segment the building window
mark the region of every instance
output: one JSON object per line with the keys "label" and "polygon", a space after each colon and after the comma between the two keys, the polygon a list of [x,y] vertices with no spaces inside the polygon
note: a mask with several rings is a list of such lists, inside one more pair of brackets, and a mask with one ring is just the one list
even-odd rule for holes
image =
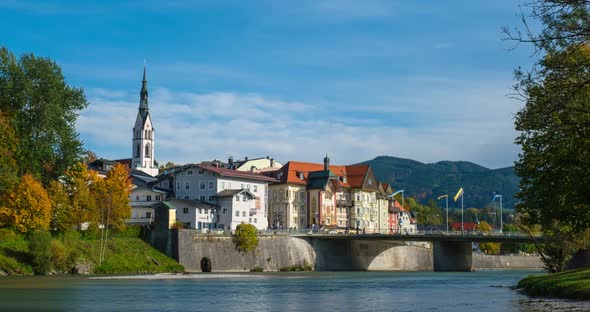
{"label": "building window", "polygon": [[198,174],[204,174],[204,170],[203,169],[199,169],[198,172]]}
{"label": "building window", "polygon": [[214,181],[210,181],[209,184],[209,189],[212,190],[214,189]]}
{"label": "building window", "polygon": [[239,217],[240,214],[239,211],[236,210],[235,215],[237,217]]}
{"label": "building window", "polygon": [[225,182],[221,182],[221,186],[220,189],[223,190],[225,189]]}
{"label": "building window", "polygon": [[371,185],[373,184],[372,180],[370,177],[368,180],[368,184]]}
{"label": "building window", "polygon": [[184,199],[189,199],[189,196],[185,196]]}
{"label": "building window", "polygon": [[146,158],[150,158],[151,151],[150,150],[150,145],[148,142],[145,147],[145,156]]}
{"label": "building window", "polygon": [[163,189],[164,188],[168,188],[168,181],[164,181],[162,184]]}
{"label": "building window", "polygon": [[206,196],[202,195],[201,194],[200,199],[201,202],[205,202],[205,197]]}
{"label": "building window", "polygon": [[183,214],[188,214],[188,210],[190,209],[186,208],[183,208]]}
{"label": "building window", "polygon": [[253,187],[253,191],[256,192],[257,192],[257,185],[254,185]]}
{"label": "building window", "polygon": [[241,187],[241,189],[244,189],[244,184],[242,182]]}
{"label": "building window", "polygon": [[242,197],[242,201],[245,202],[246,202],[246,195],[243,195]]}
{"label": "building window", "polygon": [[137,144],[136,149],[136,157],[140,157],[140,144]]}
{"label": "building window", "polygon": [[140,200],[140,196],[138,194],[136,197],[137,202],[138,201]]}
{"label": "building window", "polygon": [[213,202],[214,200],[214,196],[210,195],[209,194],[208,200],[209,202]]}
{"label": "building window", "polygon": [[249,223],[252,223],[252,218],[249,218]]}
{"label": "building window", "polygon": [[189,181],[185,181],[185,188],[186,190],[190,190],[190,182]]}
{"label": "building window", "polygon": [[227,213],[227,208],[223,208],[222,214],[223,212],[223,214]]}
{"label": "building window", "polygon": [[188,170],[187,173],[187,175],[193,175],[193,170]]}
{"label": "building window", "polygon": [[238,202],[239,202],[239,195],[236,195],[235,197],[235,201]]}
{"label": "building window", "polygon": [[202,208],[199,208],[198,211],[199,214],[203,213],[202,212]]}
{"label": "building window", "polygon": [[180,190],[180,182],[177,182],[177,190]]}
{"label": "building window", "polygon": [[205,190],[206,186],[206,183],[202,181],[201,183],[200,181],[200,188],[201,190]]}
{"label": "building window", "polygon": [[242,217],[246,217],[246,211],[242,211]]}
{"label": "building window", "polygon": [[254,223],[257,223],[257,218],[254,218]]}
{"label": "building window", "polygon": [[184,225],[186,228],[190,228],[191,227],[191,223],[189,222],[185,222]]}
{"label": "building window", "polygon": [[250,184],[247,184],[247,190],[250,190]]}
{"label": "building window", "polygon": [[156,201],[160,201],[161,199],[161,195],[155,195],[155,199]]}
{"label": "building window", "polygon": [[146,218],[150,218],[151,220],[151,212],[146,212]]}
{"label": "building window", "polygon": [[151,195],[147,195],[146,197],[146,201],[149,201],[147,202],[151,201]]}
{"label": "building window", "polygon": [[231,182],[227,182],[227,189],[231,189]]}

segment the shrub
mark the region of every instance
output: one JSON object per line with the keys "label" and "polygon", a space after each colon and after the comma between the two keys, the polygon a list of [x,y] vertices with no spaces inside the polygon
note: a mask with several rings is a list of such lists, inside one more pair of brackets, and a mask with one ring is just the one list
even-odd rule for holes
{"label": "shrub", "polygon": [[131,238],[136,238],[140,237],[141,230],[141,226],[137,225],[127,225],[121,230],[116,232],[113,236],[117,237],[126,238],[124,237]]}
{"label": "shrub", "polygon": [[61,241],[57,239],[53,239],[50,243],[50,247],[51,259],[52,264],[55,269],[60,272],[67,272],[70,268],[68,251],[64,245]]}
{"label": "shrub", "polygon": [[255,267],[251,269],[250,272],[262,272],[264,271],[262,267]]}
{"label": "shrub", "polygon": [[236,249],[241,252],[247,252],[252,251],[257,248],[259,241],[257,235],[257,230],[255,226],[250,224],[242,223],[236,227],[235,236],[234,234],[233,240]]}
{"label": "shrub", "polygon": [[29,249],[31,253],[33,259],[33,265],[32,267],[35,274],[46,274],[50,271],[51,267],[52,256],[51,251],[51,234],[46,231],[35,231],[29,235]]}

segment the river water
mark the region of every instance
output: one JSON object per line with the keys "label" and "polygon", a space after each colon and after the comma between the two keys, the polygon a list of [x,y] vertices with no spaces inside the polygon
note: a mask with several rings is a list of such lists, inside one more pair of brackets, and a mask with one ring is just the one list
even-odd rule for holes
{"label": "river water", "polygon": [[514,271],[484,271],[459,273],[409,272],[326,272],[223,274],[218,273],[187,275],[164,275],[133,277],[16,277],[0,278],[0,311],[240,311],[463,311],[553,311],[590,310],[590,305],[580,302],[532,299],[520,294],[512,289],[519,279],[538,272]]}

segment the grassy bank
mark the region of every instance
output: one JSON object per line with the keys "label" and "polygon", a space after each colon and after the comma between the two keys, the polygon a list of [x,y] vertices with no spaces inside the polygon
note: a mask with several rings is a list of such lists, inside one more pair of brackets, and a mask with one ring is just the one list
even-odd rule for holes
{"label": "grassy bank", "polygon": [[[64,274],[70,272],[72,267],[79,263],[87,264],[92,272],[100,274],[131,274],[177,272],[183,272],[184,268],[174,260],[161,253],[137,237],[124,234],[110,238],[107,245],[104,262],[99,265],[99,260],[100,241],[94,237],[83,237],[78,233],[74,232],[63,235],[51,237],[46,254],[47,267],[50,273]],[[13,275],[24,274],[22,275],[33,274],[37,265],[36,254],[31,248],[30,242],[25,235],[5,229],[0,229],[0,269],[4,274]]]}
{"label": "grassy bank", "polygon": [[530,276],[522,280],[518,283],[518,287],[523,289],[526,294],[534,296],[546,296],[560,298],[577,299],[590,300],[590,268],[574,270],[551,274],[536,276]]}

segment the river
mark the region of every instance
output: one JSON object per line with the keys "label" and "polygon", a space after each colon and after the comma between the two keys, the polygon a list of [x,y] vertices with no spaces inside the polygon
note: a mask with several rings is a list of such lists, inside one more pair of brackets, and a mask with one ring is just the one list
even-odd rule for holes
{"label": "river", "polygon": [[555,311],[590,310],[588,303],[555,300],[531,299],[511,289],[522,277],[540,272],[514,271],[483,271],[460,273],[409,272],[329,272],[224,274],[218,273],[187,275],[164,275],[133,277],[73,277],[69,276],[51,277],[0,277],[0,311],[209,311],[430,311]]}

